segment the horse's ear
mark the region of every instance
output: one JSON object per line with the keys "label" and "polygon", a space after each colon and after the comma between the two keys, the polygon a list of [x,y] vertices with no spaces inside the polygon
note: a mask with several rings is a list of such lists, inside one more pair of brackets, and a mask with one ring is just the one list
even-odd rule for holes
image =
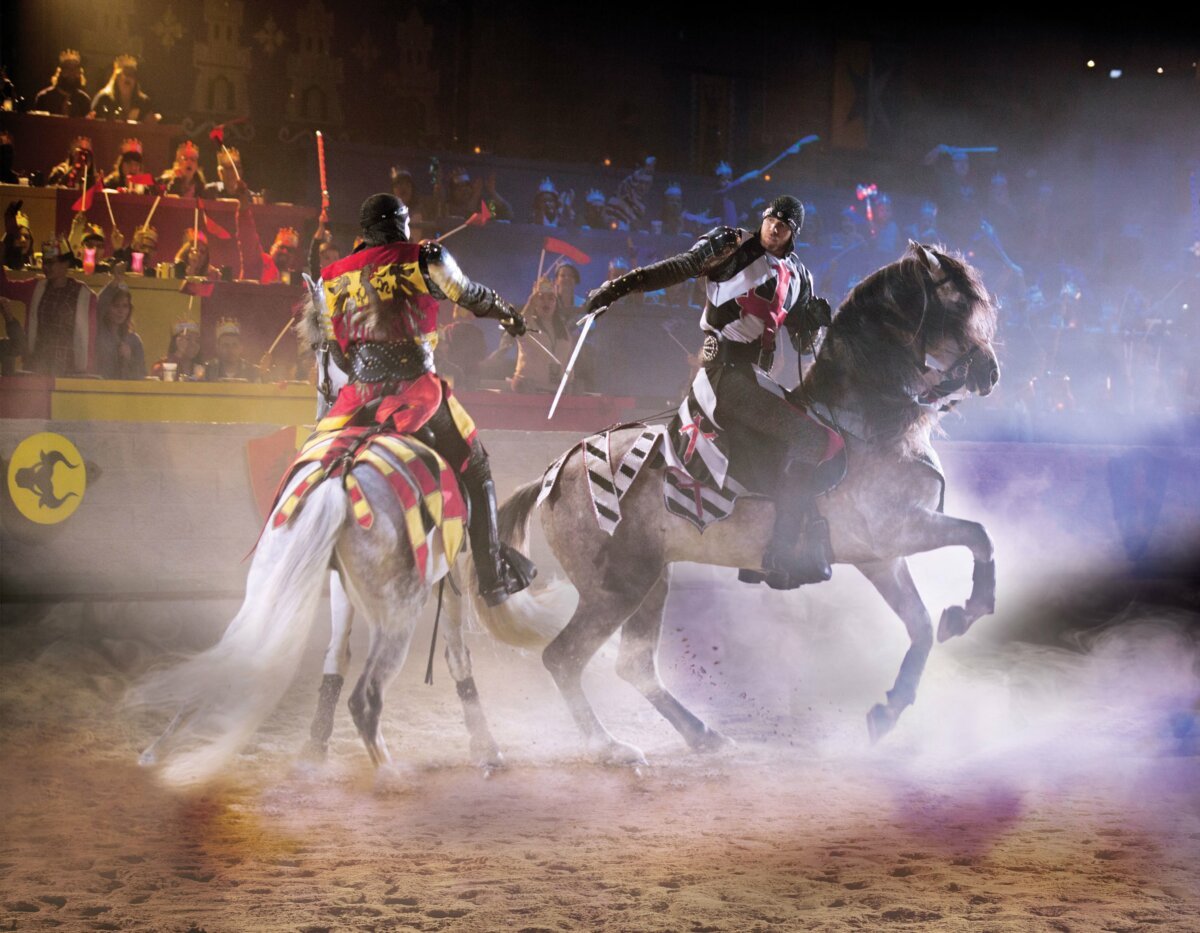
{"label": "horse's ear", "polygon": [[947,274],[936,255],[927,247],[910,239],[909,247],[917,256],[929,272],[935,283],[939,284],[947,279]]}

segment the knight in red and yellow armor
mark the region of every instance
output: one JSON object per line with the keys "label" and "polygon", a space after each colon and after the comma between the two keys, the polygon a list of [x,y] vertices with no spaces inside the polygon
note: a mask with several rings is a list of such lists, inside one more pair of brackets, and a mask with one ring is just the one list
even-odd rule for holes
{"label": "knight in red and yellow armor", "polygon": [[437,299],[448,299],[482,317],[496,318],[515,337],[526,332],[521,314],[491,289],[469,280],[446,249],[434,241],[409,242],[408,208],[392,194],[376,194],[365,200],[360,212],[363,242],[352,254],[324,268],[314,296],[325,348],[349,378],[318,425],[319,432],[368,425],[387,432],[416,435],[437,450],[456,471],[470,506],[469,536],[483,598],[493,606],[527,586],[536,571],[528,560],[500,542],[496,522],[496,499],[487,456],[469,415],[434,369],[434,349],[437,339]]}

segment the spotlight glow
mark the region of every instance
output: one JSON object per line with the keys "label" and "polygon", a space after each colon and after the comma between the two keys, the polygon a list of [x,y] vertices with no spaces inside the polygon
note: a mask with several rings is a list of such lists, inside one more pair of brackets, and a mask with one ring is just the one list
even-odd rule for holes
{"label": "spotlight glow", "polygon": [[1094,60],[1089,59],[1086,64],[1088,68],[1094,68],[1096,64]]}
{"label": "spotlight glow", "polygon": [[1114,68],[1110,70],[1109,75],[1110,79],[1117,79],[1121,77],[1123,72],[1119,69]]}

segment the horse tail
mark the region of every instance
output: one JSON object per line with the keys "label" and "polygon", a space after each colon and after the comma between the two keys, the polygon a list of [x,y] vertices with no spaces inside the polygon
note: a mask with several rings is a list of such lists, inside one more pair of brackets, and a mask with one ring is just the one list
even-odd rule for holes
{"label": "horse tail", "polygon": [[[498,607],[488,607],[479,597],[476,589],[472,588],[470,599],[474,616],[492,636],[507,644],[522,648],[542,648],[551,642],[567,624],[577,605],[578,595],[573,587],[564,580],[556,579],[534,591],[527,589],[512,595]],[[502,541],[527,556],[530,520],[542,485],[540,478],[521,487],[498,509],[498,528]]]}
{"label": "horse tail", "polygon": [[134,706],[151,706],[178,710],[177,724],[168,749],[163,755],[162,781],[177,786],[199,785],[213,778],[241,748],[280,701],[300,663],[328,573],[332,553],[347,516],[348,497],[339,482],[327,480],[311,491],[288,526],[266,532],[251,566],[244,603],[216,645],[174,667],[152,673],[133,688],[127,700]]}

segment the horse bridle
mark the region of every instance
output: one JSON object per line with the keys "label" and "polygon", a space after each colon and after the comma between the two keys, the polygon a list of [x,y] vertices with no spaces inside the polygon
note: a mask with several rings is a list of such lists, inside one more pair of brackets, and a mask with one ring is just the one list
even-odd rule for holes
{"label": "horse bridle", "polygon": [[975,346],[958,357],[953,363],[943,368],[939,366],[937,359],[926,352],[922,373],[923,377],[932,371],[943,377],[939,382],[927,387],[924,392],[914,397],[918,404],[925,406],[936,406],[940,408],[965,397],[971,391],[966,388],[969,376],[970,368],[981,348]]}
{"label": "horse bridle", "polygon": [[[967,387],[971,365],[982,348],[975,346],[964,352],[947,366],[943,367],[927,348],[927,334],[923,333],[921,342],[924,360],[921,366],[921,374],[923,378],[933,371],[943,377],[937,383],[927,386],[924,392],[914,395],[914,400],[924,407],[936,407],[940,410],[947,410],[949,405],[966,397],[971,392]],[[950,276],[931,251],[922,245],[923,250],[931,261],[930,276],[935,292],[949,280]],[[941,306],[943,320],[946,313],[945,307]]]}

